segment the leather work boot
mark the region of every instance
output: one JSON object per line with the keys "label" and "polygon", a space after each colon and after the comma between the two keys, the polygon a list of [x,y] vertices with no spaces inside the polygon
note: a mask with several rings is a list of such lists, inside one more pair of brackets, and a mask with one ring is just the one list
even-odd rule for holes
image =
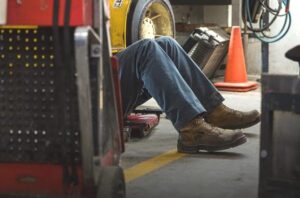
{"label": "leather work boot", "polygon": [[178,152],[187,153],[197,153],[201,150],[212,151],[223,150],[238,146],[246,142],[247,140],[246,136],[239,130],[231,130],[215,127],[206,122],[202,117],[197,117],[190,122],[187,126],[180,130],[178,142],[177,147]]}
{"label": "leather work boot", "polygon": [[208,113],[205,117],[205,121],[215,126],[226,129],[240,129],[249,127],[254,125],[260,122],[260,113],[256,110],[245,112],[234,110],[228,107],[223,104],[222,104],[217,107],[210,113]]}

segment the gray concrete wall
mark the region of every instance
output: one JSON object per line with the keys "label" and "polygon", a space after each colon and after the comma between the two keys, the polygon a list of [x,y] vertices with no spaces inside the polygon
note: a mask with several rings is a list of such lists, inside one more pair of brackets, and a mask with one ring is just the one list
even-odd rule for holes
{"label": "gray concrete wall", "polygon": [[220,5],[218,6],[204,6],[204,14],[203,12],[204,18],[204,22],[207,23],[212,23],[217,24],[224,27],[231,26],[231,6],[225,5]]}
{"label": "gray concrete wall", "polygon": [[261,42],[256,39],[252,38],[251,37],[248,41],[248,45],[245,53],[246,61],[247,73],[253,75],[260,75],[261,73],[261,52]]}
{"label": "gray concrete wall", "polygon": [[175,21],[178,22],[184,22],[194,24],[192,23],[198,24],[203,23],[203,6],[197,5],[177,5],[175,6],[176,5],[172,6],[175,17]]}
{"label": "gray concrete wall", "polygon": [[[197,5],[174,5],[172,6],[175,18],[176,23],[182,23],[199,24],[203,23],[203,6]],[[186,32],[177,32],[176,35],[176,40],[181,44],[183,44],[187,38],[190,33]]]}
{"label": "gray concrete wall", "polygon": [[[175,18],[176,23],[179,22],[187,23],[192,24],[219,24],[217,25],[226,27],[231,25],[232,21],[231,13],[232,7],[227,5],[223,6],[215,6],[209,5],[211,6],[195,5],[174,5],[172,6]],[[182,44],[187,38],[187,36],[191,33],[189,32],[177,32],[176,36],[176,40],[180,43]]]}

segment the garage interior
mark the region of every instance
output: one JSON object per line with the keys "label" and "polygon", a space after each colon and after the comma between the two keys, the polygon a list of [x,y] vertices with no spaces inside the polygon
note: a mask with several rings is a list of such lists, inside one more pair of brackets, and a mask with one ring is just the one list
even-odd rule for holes
{"label": "garage interior", "polygon": [[[122,159],[121,163],[124,168],[127,188],[127,195],[132,198],[145,197],[143,198],[158,197],[190,198],[205,197],[210,198],[225,197],[229,198],[234,197],[238,197],[253,198],[258,196],[259,178],[260,138],[261,128],[260,123],[254,126],[243,130],[248,138],[248,142],[244,145],[236,148],[214,153],[204,152],[194,155],[184,155],[176,153],[177,131],[173,128],[171,123],[162,115],[159,125],[154,128],[150,135],[139,140],[134,139],[126,144],[126,152],[122,155]],[[184,43],[194,27],[217,25],[223,27],[229,27],[233,25],[242,25],[240,1],[182,1],[170,0],[174,12],[176,25],[176,40],[182,44]],[[300,28],[292,25],[286,37],[277,42],[270,44],[268,56],[269,60],[268,72],[276,74],[290,74],[294,75],[298,73],[298,64],[285,58],[284,54],[298,42],[300,37]],[[260,41],[250,36],[247,40],[245,51],[248,79],[255,81],[260,82],[262,70],[262,48],[264,47]],[[245,93],[229,92],[221,92],[225,98],[225,102],[229,107],[233,107],[247,111],[253,109],[261,109],[261,87],[259,89]],[[145,108],[160,108],[153,99],[143,104]],[[222,80],[222,71],[219,77],[212,78],[212,81],[218,81]],[[280,27],[281,21],[274,24],[276,30]],[[292,13],[292,18],[297,17],[298,13]],[[298,2],[292,2],[292,6],[297,6]],[[279,194],[278,197],[286,197]]]}
{"label": "garage interior", "polygon": [[[300,198],[300,137],[299,133],[300,111],[300,28],[298,24],[300,1],[293,0],[33,0],[1,0],[0,5],[0,183],[0,198],[144,198],[161,197],[184,198]],[[177,152],[178,132],[153,98],[134,109],[132,114],[124,116],[122,110],[118,62],[116,54],[140,39],[154,39],[163,36],[173,37],[204,72],[212,83],[216,85],[225,99],[224,103],[229,107],[243,111],[258,110],[261,114],[261,122],[243,130],[248,142],[237,147],[219,151],[201,151],[195,154]],[[234,57],[245,62],[245,67],[236,62],[233,68],[245,70],[246,76],[242,73],[229,74],[230,50],[241,52],[244,57]],[[243,79],[247,81],[233,83],[253,83],[254,87],[219,87],[218,83],[225,83],[230,78]],[[238,35],[242,45],[233,44],[234,29],[239,29]]]}
{"label": "garage interior", "polygon": [[[213,198],[222,197],[242,197],[249,198],[256,197],[258,192],[259,148],[259,137],[260,125],[256,125],[250,128],[243,129],[248,138],[248,142],[238,147],[214,153],[203,152],[198,154],[188,155],[176,154],[177,132],[168,120],[162,117],[158,126],[153,130],[152,134],[143,140],[130,142],[126,144],[126,152],[123,154],[121,163],[125,170],[125,177],[127,179],[127,195],[132,198],[143,197],[170,197],[179,198],[186,197],[190,198],[203,197]],[[245,94],[226,92],[222,93],[226,99],[225,104],[231,107],[234,106],[243,110],[260,109],[260,101],[261,99],[259,91],[253,91]],[[168,160],[167,164],[160,166],[161,160]],[[138,176],[132,175],[132,171],[143,174]],[[147,105],[155,105],[154,101],[147,103]],[[157,160],[151,161],[154,157],[160,157]],[[170,155],[165,153],[171,152]],[[151,171],[146,174],[147,170]],[[145,163],[140,167],[141,163]]]}

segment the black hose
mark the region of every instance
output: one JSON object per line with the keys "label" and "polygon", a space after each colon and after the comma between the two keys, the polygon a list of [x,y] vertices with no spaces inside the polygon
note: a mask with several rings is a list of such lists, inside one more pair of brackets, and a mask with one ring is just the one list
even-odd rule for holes
{"label": "black hose", "polygon": [[[261,28],[257,28],[259,29],[255,28],[256,29],[249,27],[251,26],[247,26],[248,29],[254,32],[262,32],[268,30],[270,27],[275,21],[279,15],[281,8],[281,4],[279,4],[278,8],[274,16],[270,22],[265,26]],[[262,18],[264,14],[269,14],[269,13],[267,10],[265,13],[261,15],[261,19]],[[247,3],[245,3],[245,12],[246,14]],[[259,0],[262,4],[266,9],[266,5]]]}
{"label": "black hose", "polygon": [[[262,31],[263,32],[260,32],[262,35],[263,36],[266,38],[272,39],[275,37],[273,36],[269,36]],[[284,15],[286,16],[285,19],[284,24],[287,23],[288,17],[288,15]],[[285,28],[285,24],[284,27],[283,25],[279,32],[283,32]],[[261,17],[260,20],[260,24],[261,24],[263,20]]]}
{"label": "black hose", "polygon": [[[285,15],[285,21],[283,26],[280,32],[275,36],[269,37],[271,36],[263,37],[261,37],[261,36],[256,33],[258,32],[253,32],[255,37],[258,39],[263,42],[272,43],[277,41],[281,39],[286,35],[290,28],[291,24],[291,16],[290,12],[287,12]],[[252,29],[254,29],[253,26],[250,16],[249,2],[250,1],[246,0],[247,4],[245,4],[245,8],[247,12],[247,15],[249,19],[249,24]],[[260,27],[263,27],[262,21],[264,21],[263,18],[264,17],[261,17],[259,22]],[[285,1],[281,2],[286,6],[287,2]],[[263,31],[261,32],[260,33],[264,36],[264,35],[266,36]],[[286,12],[288,10],[287,8]],[[267,38],[268,40],[265,39]],[[267,1],[268,3],[268,0]]]}

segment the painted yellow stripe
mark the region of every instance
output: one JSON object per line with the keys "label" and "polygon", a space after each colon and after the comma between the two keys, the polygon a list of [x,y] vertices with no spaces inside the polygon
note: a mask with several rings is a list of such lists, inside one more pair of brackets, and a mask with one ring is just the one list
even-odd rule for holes
{"label": "painted yellow stripe", "polygon": [[169,151],[160,155],[150,159],[142,162],[130,168],[129,168],[124,171],[125,177],[126,182],[129,182],[147,174],[160,168],[168,164],[185,156],[187,154],[179,153],[175,150],[170,150],[172,151]]}
{"label": "painted yellow stripe", "polygon": [[36,29],[39,27],[37,26],[0,26],[0,29]]}

